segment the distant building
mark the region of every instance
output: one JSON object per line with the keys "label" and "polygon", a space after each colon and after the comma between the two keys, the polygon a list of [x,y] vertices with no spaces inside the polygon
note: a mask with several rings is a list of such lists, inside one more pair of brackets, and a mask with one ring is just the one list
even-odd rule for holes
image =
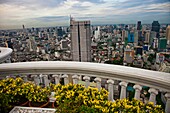
{"label": "distant building", "polygon": [[63,31],[61,27],[60,26],[57,30],[58,37],[59,35],[60,37],[63,36]]}
{"label": "distant building", "polygon": [[160,25],[158,21],[153,21],[152,26],[152,27],[151,31],[155,31],[155,32],[159,33],[160,29]]}
{"label": "distant building", "polygon": [[30,51],[32,51],[36,52],[37,46],[35,41],[35,37],[29,37],[29,43],[28,41]]}
{"label": "distant building", "polygon": [[154,37],[155,39],[156,37],[156,32],[155,31],[151,31],[150,34],[149,44],[153,46]]}
{"label": "distant building", "polygon": [[67,50],[68,48],[68,44],[67,40],[63,40],[65,39],[61,40],[61,49],[63,50]]}
{"label": "distant building", "polygon": [[170,44],[170,24],[166,29],[166,36],[169,46]]}
{"label": "distant building", "polygon": [[39,39],[40,38],[42,38],[42,32],[38,32]]}
{"label": "distant building", "polygon": [[128,41],[129,43],[133,43],[134,41],[134,33],[129,33],[128,36]]}
{"label": "distant building", "polygon": [[97,30],[95,30],[94,35],[95,39],[101,38],[100,37],[100,25],[99,27],[98,25]]}
{"label": "distant building", "polygon": [[143,45],[143,49],[144,51],[148,51],[149,50],[149,46],[147,45]]}
{"label": "distant building", "polygon": [[167,43],[167,39],[165,38],[160,38],[159,41],[158,47],[160,51],[167,49],[166,48]]}
{"label": "distant building", "polygon": [[141,21],[138,21],[137,26],[137,30],[141,30],[142,28]]}
{"label": "distant building", "polygon": [[141,55],[142,57],[143,53],[143,47],[140,46],[136,46],[135,49],[136,50],[135,54],[137,55]]}
{"label": "distant building", "polygon": [[134,34],[134,46],[138,46],[138,31],[135,31]]}
{"label": "distant building", "polygon": [[124,62],[127,63],[132,63],[134,59],[134,50],[132,49],[128,46],[126,46],[126,48],[124,50]]}
{"label": "distant building", "polygon": [[71,43],[72,57],[73,61],[88,62],[92,61],[91,60],[91,34],[90,21],[76,21],[72,19],[74,18],[70,18],[70,22],[71,38]]}
{"label": "distant building", "polygon": [[124,30],[122,30],[122,41],[125,41],[126,33],[126,31]]}
{"label": "distant building", "polygon": [[26,32],[25,27],[26,26],[22,25],[23,31],[24,34]]}
{"label": "distant building", "polygon": [[13,42],[12,44],[11,39],[7,39],[7,41],[5,43],[6,47],[9,48],[13,49]]}
{"label": "distant building", "polygon": [[160,63],[164,61],[165,57],[164,54],[160,53],[156,53],[156,63]]}
{"label": "distant building", "polygon": [[145,36],[145,43],[149,43],[150,39],[150,31],[146,31]]}
{"label": "distant building", "polygon": [[158,48],[158,39],[156,38],[154,38],[153,43],[153,47],[154,49]]}

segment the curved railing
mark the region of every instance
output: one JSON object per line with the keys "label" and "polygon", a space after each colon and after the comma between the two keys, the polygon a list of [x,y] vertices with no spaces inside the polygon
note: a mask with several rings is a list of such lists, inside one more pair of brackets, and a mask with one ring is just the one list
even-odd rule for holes
{"label": "curved railing", "polygon": [[128,84],[128,83],[132,83],[136,84],[132,87],[135,89],[135,94],[134,98],[139,99],[140,99],[140,93],[142,89],[142,86],[146,86],[150,87],[149,91],[150,95],[149,101],[153,101],[156,105],[156,95],[160,92],[166,92],[165,97],[166,95],[166,112],[169,113],[170,111],[170,74],[168,73],[153,71],[135,68],[123,66],[104,64],[95,63],[83,62],[76,62],[54,61],[43,61],[41,62],[28,62],[18,63],[4,64],[0,64],[0,75],[3,76],[9,75],[11,74],[15,75],[16,74],[20,74],[24,75],[29,74],[34,75],[34,78],[35,82],[38,82],[37,75],[41,74],[42,75],[38,77],[43,77],[46,85],[48,85],[49,84],[48,75],[52,73],[55,80],[56,84],[58,83],[60,78],[59,75],[61,74],[65,74],[61,77],[65,79],[64,80],[65,84],[69,83],[69,75],[73,79],[73,83],[78,83],[78,81],[81,75],[84,75],[83,80],[84,78],[86,87],[88,87],[90,83],[90,77],[95,77],[96,87],[100,89],[101,87],[101,82],[103,78],[107,78],[108,89],[109,93],[109,100],[113,100],[113,96],[114,94],[113,90],[113,85],[115,80],[120,81],[119,85],[121,86],[120,96],[121,100],[122,98],[126,98],[126,92],[127,94],[126,88]]}
{"label": "curved railing", "polygon": [[9,59],[12,52],[12,49],[3,47],[0,47],[0,63],[1,63]]}

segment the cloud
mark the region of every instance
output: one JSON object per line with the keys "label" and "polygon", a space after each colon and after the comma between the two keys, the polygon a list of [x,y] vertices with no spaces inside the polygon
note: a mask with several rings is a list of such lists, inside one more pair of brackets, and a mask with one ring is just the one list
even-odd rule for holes
{"label": "cloud", "polygon": [[[41,0],[1,0],[0,3],[0,25],[6,26],[4,25],[10,26],[10,24],[14,26],[17,26],[17,24],[23,24],[25,23],[31,26],[33,25],[36,26],[48,25],[59,24],[63,23],[68,25],[69,23],[69,15],[71,15],[77,19],[80,20],[91,20],[93,24],[94,23],[129,23],[136,23],[137,20],[143,20],[147,23],[151,22],[155,18],[159,21],[163,22],[170,23],[170,1],[168,0],[47,0],[49,1]],[[158,15],[160,16],[155,16]]]}
{"label": "cloud", "polygon": [[69,20],[69,16],[43,16],[45,17],[32,18],[34,20],[45,22],[54,22],[58,21]]}

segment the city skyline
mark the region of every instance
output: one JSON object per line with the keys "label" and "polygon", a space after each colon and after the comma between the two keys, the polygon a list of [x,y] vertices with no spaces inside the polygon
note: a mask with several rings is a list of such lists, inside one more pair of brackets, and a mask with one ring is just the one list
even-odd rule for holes
{"label": "city skyline", "polygon": [[122,24],[120,23],[129,24],[136,24],[138,20],[142,21],[142,24],[149,23],[151,24],[153,20],[157,20],[161,23],[170,23],[170,19],[169,21],[170,15],[170,1],[168,0],[118,0],[63,0],[50,0],[47,2],[40,0],[36,1],[32,0],[27,1],[25,0],[7,0],[5,1],[0,1],[0,17],[1,15],[0,24],[0,29],[16,29],[20,28],[23,24],[27,27],[26,28],[34,27],[38,27],[61,26],[69,26],[69,16],[71,15],[77,19],[75,20],[90,20],[92,23],[92,25],[99,24]]}

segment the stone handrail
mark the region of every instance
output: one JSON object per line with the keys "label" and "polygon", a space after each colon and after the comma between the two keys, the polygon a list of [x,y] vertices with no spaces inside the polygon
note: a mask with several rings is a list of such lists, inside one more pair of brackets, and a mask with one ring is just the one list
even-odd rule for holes
{"label": "stone handrail", "polygon": [[153,71],[142,69],[135,68],[123,66],[105,64],[93,63],[86,62],[58,61],[42,61],[38,62],[28,62],[16,63],[4,64],[0,64],[0,73],[1,75],[18,74],[42,74],[40,73],[47,74],[60,74],[64,73],[75,74],[79,74],[97,77],[112,79],[131,82],[137,84],[143,85],[144,86],[153,87],[157,89],[161,89],[167,92],[170,92],[170,74],[168,73]]}
{"label": "stone handrail", "polygon": [[36,83],[38,80],[37,75],[40,74],[44,74],[40,76],[43,77],[45,81],[45,85],[49,85],[48,74],[52,74],[55,79],[56,83],[58,83],[59,79],[59,74],[65,74],[61,77],[64,78],[64,84],[68,84],[69,83],[67,74],[71,74],[72,75],[73,83],[78,83],[78,77],[80,77],[76,75],[84,75],[83,79],[85,80],[86,86],[87,88],[89,85],[90,77],[96,77],[95,79],[97,86],[98,89],[102,88],[101,87],[101,78],[105,78],[109,79],[107,80],[109,95],[108,99],[113,101],[113,93],[114,95],[113,88],[114,80],[122,81],[119,84],[121,87],[120,99],[125,98],[126,98],[126,88],[128,83],[134,83],[136,84],[132,87],[135,89],[135,94],[134,98],[139,99],[140,99],[140,95],[142,88],[142,86],[146,86],[150,87],[149,91],[148,91],[150,94],[149,101],[154,102],[155,105],[156,103],[156,96],[160,90],[161,91],[166,92],[165,97],[167,98],[165,112],[168,113],[170,112],[170,74],[168,73],[153,71],[142,69],[123,66],[105,64],[93,63],[86,62],[60,61],[42,61],[40,62],[26,62],[18,63],[0,64],[0,76],[2,76],[20,74],[24,75],[25,74],[32,74]]}
{"label": "stone handrail", "polygon": [[9,58],[10,58],[11,52],[12,54],[12,49],[3,47],[0,47],[0,63],[2,63],[3,62]]}

